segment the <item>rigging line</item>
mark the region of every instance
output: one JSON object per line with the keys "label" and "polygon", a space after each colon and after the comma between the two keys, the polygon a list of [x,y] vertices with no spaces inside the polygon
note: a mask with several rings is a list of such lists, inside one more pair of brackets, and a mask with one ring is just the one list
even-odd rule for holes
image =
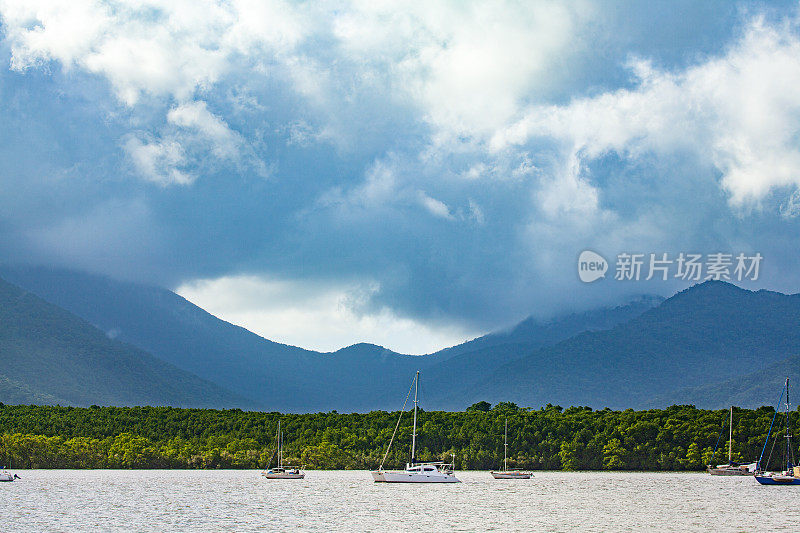
{"label": "rigging line", "polygon": [[[783,389],[776,404],[775,412],[769,429],[768,434],[763,447],[761,454],[757,463],[757,469],[761,469],[761,460],[766,449],[766,447],[770,437],[772,428],[779,409],[780,403],[784,393]],[[772,451],[769,455],[771,456]]]}
{"label": "rigging line", "polygon": [[270,457],[268,463],[264,469],[265,470],[267,470],[271,464],[272,460],[276,455],[278,452],[279,447],[279,443],[277,443],[278,436],[276,432],[276,448],[272,455]]}
{"label": "rigging line", "polygon": [[711,460],[712,464],[715,462],[715,456],[724,428],[725,423],[725,419],[723,419],[717,441],[715,445]]}
{"label": "rigging line", "polygon": [[264,468],[263,470],[267,470],[272,461],[272,460],[277,452],[277,450],[276,449],[270,457],[267,464]]}
{"label": "rigging line", "polygon": [[[771,457],[774,451],[774,448],[778,440],[777,437],[773,442],[772,446],[770,450],[770,453],[767,460],[766,464],[768,467],[771,459]],[[759,467],[760,469],[760,464]]]}
{"label": "rigging line", "polygon": [[382,470],[386,459],[390,450],[392,444],[395,437],[403,414],[412,389],[413,389],[414,385],[414,381],[416,380],[416,375],[415,375],[404,402],[395,428],[384,456],[379,466],[379,470]]}

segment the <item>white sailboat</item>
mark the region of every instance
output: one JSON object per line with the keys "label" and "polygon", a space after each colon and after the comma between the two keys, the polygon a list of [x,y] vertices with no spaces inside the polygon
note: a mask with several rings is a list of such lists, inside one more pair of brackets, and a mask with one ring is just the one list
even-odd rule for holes
{"label": "white sailboat", "polygon": [[415,390],[414,399],[414,411],[411,453],[411,462],[407,463],[404,470],[396,471],[387,471],[382,468],[388,454],[405,408],[405,402],[401,410],[395,430],[380,466],[378,470],[370,472],[375,482],[398,483],[457,483],[461,481],[454,476],[454,464],[441,462],[417,462],[415,455],[418,394],[419,370],[415,375],[413,385]]}
{"label": "white sailboat", "polygon": [[3,469],[0,473],[0,482],[12,482],[16,479],[19,479],[19,476],[16,475],[9,472],[4,468]]}
{"label": "white sailboat", "polygon": [[265,469],[261,475],[268,479],[303,479],[305,476],[300,467],[294,466],[286,466],[282,464],[282,435],[280,427],[280,420],[278,421],[277,440],[277,465],[275,468]]}
{"label": "white sailboat", "polygon": [[528,479],[532,477],[532,473],[518,470],[508,470],[507,465],[507,450],[508,446],[507,439],[507,434],[508,426],[506,417],[505,423],[504,440],[504,454],[503,471],[490,471],[491,475],[496,479]]}
{"label": "white sailboat", "polygon": [[707,470],[711,475],[722,476],[732,476],[753,475],[756,469],[756,463],[744,464],[734,463],[732,460],[732,433],[733,411],[733,405],[730,409],[729,434],[729,460],[728,464],[712,465],[707,465]]}

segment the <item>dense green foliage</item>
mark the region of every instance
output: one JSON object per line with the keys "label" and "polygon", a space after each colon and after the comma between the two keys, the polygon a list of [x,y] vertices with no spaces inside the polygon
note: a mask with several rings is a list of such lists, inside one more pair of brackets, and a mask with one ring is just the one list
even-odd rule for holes
{"label": "dense green foliage", "polygon": [[194,375],[170,365],[135,347],[111,338],[91,324],[68,312],[0,279],[0,400],[10,403],[55,403],[87,406],[96,403],[111,405],[168,405],[210,407],[253,406],[240,397]]}
{"label": "dense green foliage", "polygon": [[[311,469],[377,468],[395,427],[398,412],[289,414],[219,410],[183,409],[164,407],[90,407],[0,406],[0,461],[18,468],[258,468],[267,465],[275,450],[275,431],[279,418],[283,425],[286,463],[302,464]],[[592,410],[588,408],[551,406],[538,410],[525,410],[507,402],[488,410],[473,409],[466,412],[419,412],[418,458],[422,460],[454,459],[459,469],[487,469],[500,467],[503,455],[503,423],[507,416],[511,467],[538,469],[565,469],[699,470],[710,461],[728,411],[699,410],[692,406],[675,406],[662,410],[632,411]],[[769,406],[753,410],[734,410],[734,460],[757,460],[775,410]],[[404,413],[386,468],[401,466],[408,459],[411,428],[411,413]],[[715,461],[726,461],[727,431],[725,427]],[[797,424],[798,412],[791,413],[791,424]],[[778,468],[776,456],[770,466]]]}

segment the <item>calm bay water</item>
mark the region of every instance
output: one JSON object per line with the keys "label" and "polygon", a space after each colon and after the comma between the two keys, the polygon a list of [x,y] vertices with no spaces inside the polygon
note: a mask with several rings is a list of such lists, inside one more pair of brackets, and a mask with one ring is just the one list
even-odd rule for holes
{"label": "calm bay water", "polygon": [[327,531],[566,531],[578,529],[585,531],[758,531],[800,531],[800,487],[762,487],[751,478],[712,477],[704,474],[537,472],[531,480],[495,480],[486,472],[458,472],[462,484],[442,485],[390,485],[373,483],[367,471],[310,471],[304,481],[265,480],[256,471],[112,471],[16,470],[23,480],[0,484],[0,515],[8,528],[18,531],[245,531],[268,530]]}

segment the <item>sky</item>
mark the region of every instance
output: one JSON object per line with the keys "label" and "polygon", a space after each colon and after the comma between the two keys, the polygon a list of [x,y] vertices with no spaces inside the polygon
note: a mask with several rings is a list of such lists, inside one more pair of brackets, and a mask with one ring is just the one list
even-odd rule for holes
{"label": "sky", "polygon": [[[212,313],[273,340],[324,351],[367,341],[404,353],[426,353],[510,325],[530,315],[543,320],[560,314],[622,303],[639,294],[670,295],[698,281],[679,276],[679,254],[698,254],[707,267],[711,254],[730,254],[726,272],[741,286],[800,293],[800,5],[796,2],[667,1],[473,2],[297,2],[236,0],[0,1],[0,261],[62,267],[167,287]],[[607,262],[605,276],[587,283],[579,276],[578,257],[588,249]],[[615,279],[626,253],[643,257],[642,279]],[[737,255],[760,257],[758,273],[734,279]],[[654,257],[668,260],[669,271],[645,280]]]}

